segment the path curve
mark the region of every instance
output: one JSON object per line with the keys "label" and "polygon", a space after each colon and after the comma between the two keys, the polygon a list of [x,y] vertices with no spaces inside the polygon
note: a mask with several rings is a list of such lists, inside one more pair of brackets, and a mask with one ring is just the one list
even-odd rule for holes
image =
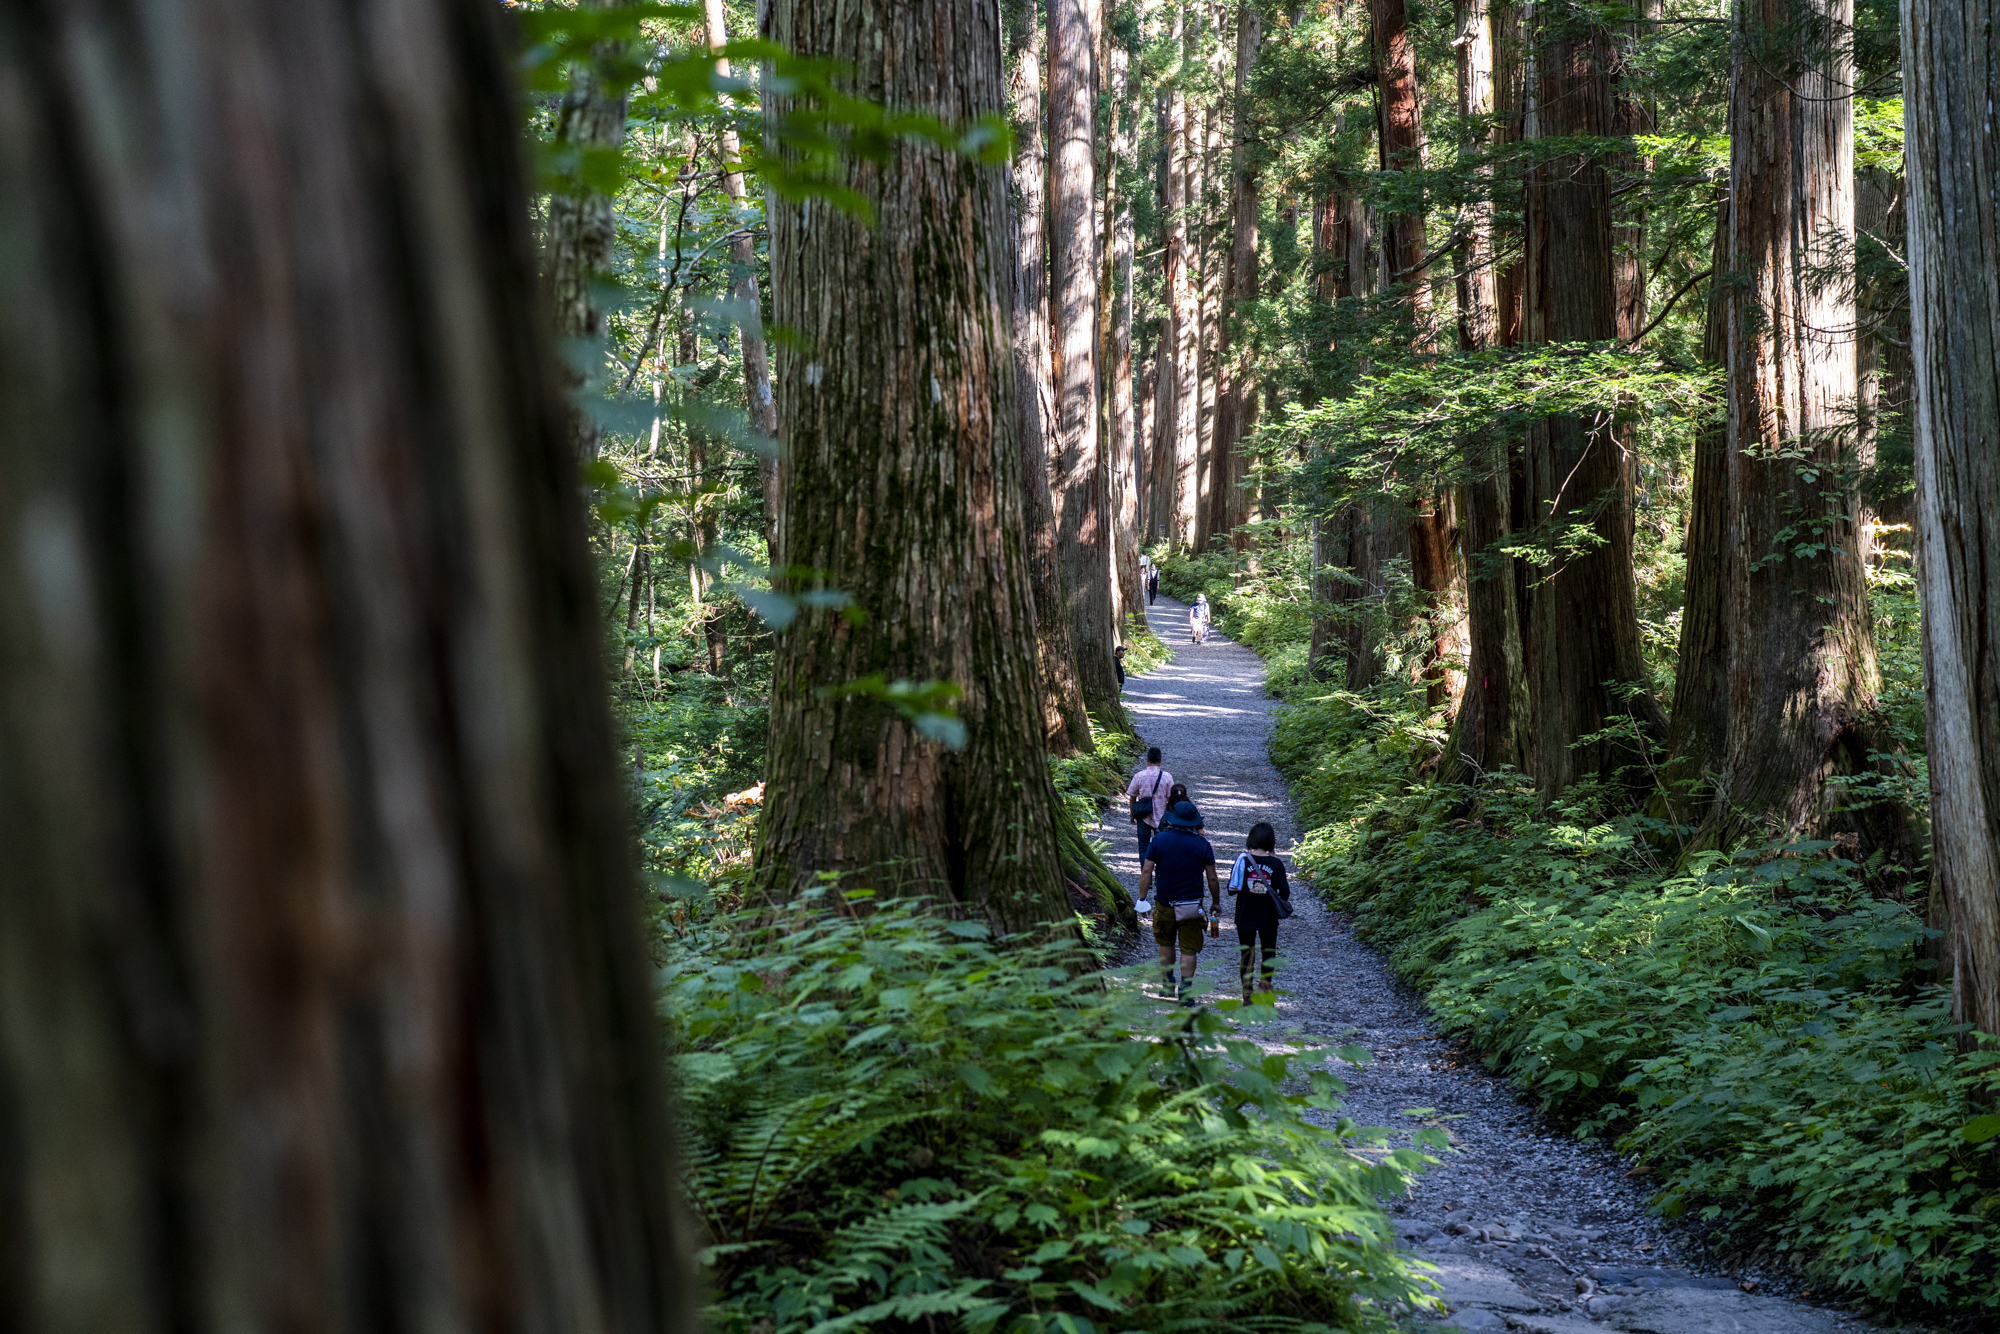
{"label": "path curve", "polygon": [[[1564,1334],[1617,1330],[1637,1334],[1819,1334],[1875,1328],[1853,1315],[1741,1289],[1735,1279],[1680,1269],[1675,1237],[1645,1212],[1646,1190],[1623,1175],[1627,1165],[1600,1144],[1577,1142],[1442,1040],[1414,992],[1397,982],[1382,955],[1355,939],[1345,915],[1328,910],[1307,887],[1297,886],[1294,917],[1280,927],[1280,1024],[1325,1037],[1346,1036],[1373,1051],[1376,1062],[1349,1076],[1344,1112],[1362,1125],[1407,1126],[1409,1109],[1430,1108],[1445,1118],[1458,1151],[1425,1175],[1411,1199],[1390,1206],[1404,1242],[1436,1266],[1454,1312],[1448,1329]],[[1123,697],[1144,742],[1162,747],[1165,766],[1197,801],[1219,861],[1227,866],[1258,819],[1273,823],[1287,868],[1300,832],[1284,781],[1267,755],[1268,734],[1279,705],[1263,693],[1264,663],[1253,651],[1215,632],[1204,646],[1190,643],[1186,605],[1162,596],[1147,612],[1152,630],[1176,650],[1173,662],[1128,682]],[[1121,804],[1110,811],[1098,832],[1111,845],[1106,859],[1132,889],[1137,885],[1137,846]],[[1235,933],[1225,920],[1222,937],[1205,950],[1197,981],[1226,996],[1237,988]],[[1151,958],[1149,933],[1132,957]]]}

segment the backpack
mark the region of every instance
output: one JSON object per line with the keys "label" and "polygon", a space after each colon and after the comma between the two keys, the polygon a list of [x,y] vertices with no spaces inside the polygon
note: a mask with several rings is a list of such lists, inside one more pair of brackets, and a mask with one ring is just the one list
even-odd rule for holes
{"label": "backpack", "polygon": [[1160,780],[1166,776],[1163,768],[1155,782],[1153,795],[1135,798],[1131,801],[1130,814],[1133,823],[1139,823],[1153,814],[1160,786]]}
{"label": "backpack", "polygon": [[1267,896],[1281,919],[1292,916],[1292,906],[1287,898],[1272,894],[1274,879],[1271,869],[1260,862],[1249,852],[1238,854],[1230,874],[1229,887],[1232,893],[1253,893]]}

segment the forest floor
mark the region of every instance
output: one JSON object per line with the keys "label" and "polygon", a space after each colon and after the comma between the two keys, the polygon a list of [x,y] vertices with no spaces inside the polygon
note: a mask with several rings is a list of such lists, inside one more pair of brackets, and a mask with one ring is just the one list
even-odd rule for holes
{"label": "forest floor", "polygon": [[[1345,1069],[1344,1113],[1361,1126],[1391,1127],[1399,1144],[1423,1123],[1445,1125],[1456,1149],[1424,1174],[1408,1198],[1387,1203],[1403,1243],[1432,1265],[1453,1314],[1436,1329],[1564,1334],[1617,1330],[1635,1334],[1820,1334],[1876,1327],[1852,1314],[1741,1286],[1746,1276],[1702,1272],[1694,1238],[1646,1214],[1647,1187],[1626,1174],[1628,1163],[1600,1143],[1580,1142],[1484,1070],[1475,1057],[1439,1035],[1418,996],[1394,977],[1384,957],[1354,937],[1345,916],[1325,908],[1306,885],[1294,882],[1295,915],[1280,927],[1279,1021],[1271,1029],[1274,1045],[1286,1028],[1363,1045],[1376,1059],[1359,1069]],[[1256,820],[1273,824],[1282,857],[1300,836],[1284,781],[1267,756],[1267,738],[1278,704],[1264,694],[1264,663],[1256,653],[1216,632],[1204,646],[1190,643],[1185,605],[1162,597],[1147,612],[1154,632],[1176,650],[1174,662],[1128,682],[1123,696],[1143,741],[1163,749],[1164,767],[1190,790],[1224,873]],[[1205,949],[1197,979],[1219,997],[1238,994],[1234,930],[1225,919],[1221,937]],[[1098,832],[1111,844],[1105,860],[1135,889],[1138,849],[1121,804],[1113,807]],[[1134,963],[1155,957],[1149,931],[1128,955]]]}

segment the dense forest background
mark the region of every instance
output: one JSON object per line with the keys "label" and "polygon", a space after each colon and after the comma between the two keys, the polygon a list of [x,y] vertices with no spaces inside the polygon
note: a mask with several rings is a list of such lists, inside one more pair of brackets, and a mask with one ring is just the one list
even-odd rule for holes
{"label": "dense forest background", "polygon": [[[1903,48],[1894,4],[1101,3],[1002,6],[1005,88],[915,98],[953,127],[869,123],[835,98],[772,99],[779,61],[849,52],[710,0],[702,19],[631,19],[658,51],[702,40],[733,55],[714,111],[669,110],[648,83],[571,83],[536,113],[548,160],[571,184],[549,197],[550,236],[578,199],[599,211],[601,288],[572,323],[599,339],[578,362],[606,400],[583,448],[597,462],[600,589],[649,861],[669,929],[828,870],[943,898],[1010,928],[1075,908],[1091,941],[1131,920],[1126,898],[1079,842],[1134,743],[1110,678],[1114,644],[1142,668],[1161,652],[1137,612],[1146,562],[1174,597],[1205,595],[1292,706],[1275,747],[1315,828],[1299,859],[1498,1066],[1586,1126],[1615,1134],[1662,1174],[1665,1211],[1697,1210],[1736,1255],[1789,1256],[1883,1301],[1986,1301],[1985,1155],[1965,1139],[1989,1057],[1953,1023],[1991,1027],[1983,882],[1953,930],[1953,886],[1931,875],[1931,793],[1919,590]],[[815,213],[897,227],[849,191],[900,133],[973,159],[1008,144],[1007,198],[962,240],[1003,250],[1009,340],[1019,475],[1021,572],[976,566],[965,591],[1033,638],[1038,704],[946,644],[993,630],[932,613],[918,649],[876,592],[953,558],[951,518],[924,509],[921,459],[885,454],[873,415],[845,439],[816,407],[807,461],[786,398],[820,395],[820,338],[887,333],[917,317],[893,290],[810,287]],[[968,874],[941,760],[941,814],[796,739],[836,715],[854,742],[906,727],[950,750],[986,735],[977,763],[1055,819],[1026,845],[1057,856],[1059,879]],[[851,91],[895,105],[896,73],[864,62]],[[579,187],[574,166],[617,147],[621,174]],[[826,836],[896,810],[908,836]],[[989,733],[1038,706],[1042,746]],[[870,527],[867,557],[840,555],[842,525]],[[925,510],[890,535],[872,506]],[[625,95],[622,145],[599,106]]]}
{"label": "dense forest background", "polygon": [[1282,710],[1269,742],[1307,831],[1289,856],[1476,1057],[1578,1133],[1614,1143],[1691,1247],[1888,1314],[1979,1330],[2000,1302],[2000,615],[2000,299],[1992,5],[1832,0],[1258,3],[1251,0],[137,1],[0,6],[0,1052],[0,1330],[515,1328],[653,1331],[1387,1329],[1438,1311],[1383,1207],[1452,1147],[1446,1117],[1358,1127],[1339,1102],[1366,1049],[1285,1033],[1269,994],[1165,1004],[1116,969],[1137,914],[1095,833],[1141,746],[1118,685],[1169,657],[1140,612],[1144,568],[1262,655]]}

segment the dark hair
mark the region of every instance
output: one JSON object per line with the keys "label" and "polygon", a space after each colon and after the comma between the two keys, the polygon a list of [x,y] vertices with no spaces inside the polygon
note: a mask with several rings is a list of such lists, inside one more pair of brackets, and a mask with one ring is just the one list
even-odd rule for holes
{"label": "dark hair", "polygon": [[1176,782],[1170,789],[1167,800],[1169,806],[1182,801],[1190,800],[1189,794],[1185,784]]}
{"label": "dark hair", "polygon": [[1246,847],[1255,851],[1272,852],[1275,847],[1275,831],[1272,825],[1266,822],[1258,822],[1251,827],[1246,838]]}
{"label": "dark hair", "polygon": [[1149,748],[1146,754],[1146,759],[1148,764],[1157,765],[1162,762],[1162,751],[1157,745]]}

